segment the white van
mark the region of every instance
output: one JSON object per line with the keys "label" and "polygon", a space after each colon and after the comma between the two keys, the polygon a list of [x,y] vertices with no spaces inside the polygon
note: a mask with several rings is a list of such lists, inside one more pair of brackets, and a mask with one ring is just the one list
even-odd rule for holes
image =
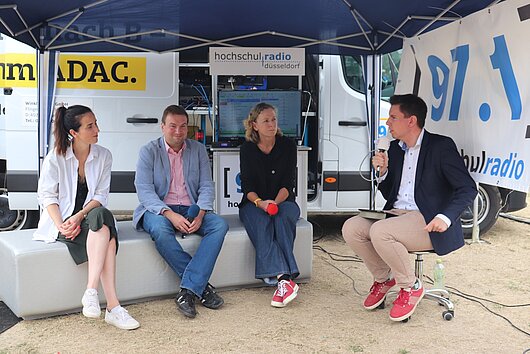
{"label": "white van", "polygon": [[[207,64],[179,64],[177,54],[62,54],[63,78],[73,77],[73,82],[58,82],[57,103],[84,104],[93,108],[102,132],[100,142],[112,151],[114,158],[111,187],[110,208],[114,210],[133,210],[138,204],[133,183],[135,166],[139,147],[160,134],[159,121],[163,108],[170,104],[182,104],[191,112],[196,109],[201,112],[202,121],[193,115],[192,125],[200,126],[209,136],[205,141],[210,142],[212,129],[205,118],[214,111],[211,107],[212,89]],[[370,178],[370,131],[365,93],[363,62],[359,56],[343,56],[322,55],[306,57],[306,74],[303,79],[302,111],[309,109],[305,142],[312,149],[308,152],[307,201],[307,214],[353,214],[360,208],[368,208],[371,203],[371,184],[364,179]],[[27,80],[34,56],[33,49],[7,46],[4,38],[0,52],[4,54],[3,79],[4,95],[0,95],[0,177],[0,196],[0,230],[33,227],[38,217],[38,207],[35,194],[38,176],[38,160],[35,87],[21,86],[20,81]],[[495,223],[501,204],[505,212],[525,207],[525,194],[488,186],[480,186],[479,218],[481,233],[486,231]],[[381,120],[377,135],[386,135],[386,119],[390,106],[384,99],[392,94],[399,64],[399,53],[394,53],[383,56]],[[272,77],[266,78],[244,77],[245,84],[262,85],[267,80],[269,89],[290,89],[298,87],[298,77]],[[232,89],[240,78],[219,77],[216,89]],[[103,68],[108,72],[114,66],[118,78],[129,77],[129,81],[121,85],[109,75],[102,75]],[[470,208],[463,215],[465,232],[470,236],[472,221]],[[132,65],[116,64],[122,62],[131,63],[135,60],[145,63],[134,70],[127,71]],[[21,65],[11,67],[19,73],[18,80],[9,75],[9,62]],[[87,78],[80,79],[79,63],[86,63]],[[137,82],[143,79],[146,86],[133,88],[132,77]],[[26,53],[25,63],[13,53]],[[233,202],[240,202],[241,195],[233,195]],[[94,80],[88,83],[89,73],[95,73]],[[6,185],[5,178],[6,169],[8,177]]]}

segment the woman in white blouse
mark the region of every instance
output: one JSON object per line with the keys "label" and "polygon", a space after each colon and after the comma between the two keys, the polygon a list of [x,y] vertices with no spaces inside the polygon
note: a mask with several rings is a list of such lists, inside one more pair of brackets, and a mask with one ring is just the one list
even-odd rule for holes
{"label": "woman in white blouse", "polygon": [[121,329],[134,329],[139,327],[139,323],[119,304],[115,287],[116,254],[118,247],[117,231],[114,218],[111,212],[106,207],[110,186],[112,158],[110,151],[96,144],[98,140],[99,130],[94,113],[88,107],[77,105],[67,108],[61,107],[57,109],[54,124],[55,147],[45,158],[38,186],[38,200],[43,212],[33,239],[48,242],[60,241],[66,245],[74,261],[78,265],[88,261],[88,277],[87,288],[82,298],[83,316],[99,319],[101,314],[98,293],[100,279],[107,301],[105,321]]}

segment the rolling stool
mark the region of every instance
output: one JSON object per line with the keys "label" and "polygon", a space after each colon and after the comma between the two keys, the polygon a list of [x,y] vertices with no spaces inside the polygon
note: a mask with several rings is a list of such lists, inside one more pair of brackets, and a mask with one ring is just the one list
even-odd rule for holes
{"label": "rolling stool", "polygon": [[[424,295],[423,299],[427,299],[435,301],[441,306],[444,306],[446,310],[442,314],[443,319],[449,321],[454,318],[454,306],[453,302],[449,298],[449,292],[444,289],[437,289],[435,288],[427,289],[424,284]],[[415,276],[423,282],[423,255],[428,254],[434,253],[434,249],[429,251],[412,251],[408,253],[416,255],[415,264]],[[397,291],[389,291],[387,296],[397,295]],[[382,302],[378,308],[384,308],[386,302]],[[410,317],[402,321],[403,322],[407,322]]]}

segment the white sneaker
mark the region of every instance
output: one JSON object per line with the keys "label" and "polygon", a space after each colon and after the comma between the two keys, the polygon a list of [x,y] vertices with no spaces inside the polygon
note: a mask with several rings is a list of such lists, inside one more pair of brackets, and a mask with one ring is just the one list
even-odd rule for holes
{"label": "white sneaker", "polygon": [[135,329],[141,326],[140,325],[139,322],[129,315],[127,310],[122,307],[118,305],[117,307],[113,308],[110,313],[107,308],[105,315],[105,321],[110,324],[120,329],[129,330]]}
{"label": "white sneaker", "polygon": [[82,302],[83,308],[82,312],[85,317],[94,318],[99,318],[101,313],[100,305],[99,302],[98,293],[96,289],[86,289],[86,290],[82,298]]}

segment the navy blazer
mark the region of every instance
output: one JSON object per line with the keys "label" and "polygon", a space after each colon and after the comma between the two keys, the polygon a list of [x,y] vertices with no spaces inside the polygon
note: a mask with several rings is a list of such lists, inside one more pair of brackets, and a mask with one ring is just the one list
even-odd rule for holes
{"label": "navy blazer", "polygon": [[[434,250],[439,255],[445,255],[463,246],[464,240],[460,219],[460,215],[464,209],[472,203],[477,193],[476,185],[465,166],[453,140],[449,137],[430,133],[425,130],[418,159],[415,180],[414,199],[427,224],[438,214],[443,214],[451,220],[451,225],[444,233],[436,232],[429,233]],[[392,209],[396,199],[401,181],[404,158],[404,152],[396,140],[391,143],[388,151],[389,163],[387,175],[384,181],[379,184],[379,189],[387,201],[384,207],[385,210]]]}

